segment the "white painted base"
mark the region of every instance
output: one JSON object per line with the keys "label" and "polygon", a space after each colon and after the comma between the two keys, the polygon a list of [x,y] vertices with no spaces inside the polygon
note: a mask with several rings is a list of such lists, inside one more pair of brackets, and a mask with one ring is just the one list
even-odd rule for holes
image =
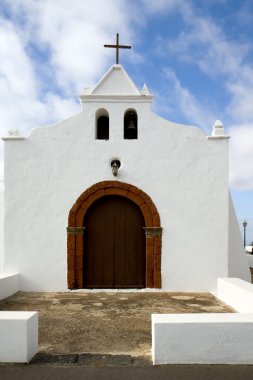
{"label": "white painted base", "polygon": [[0,273],[0,299],[2,299],[10,296],[18,291],[19,291],[19,274],[17,273]]}
{"label": "white painted base", "polygon": [[38,312],[10,312],[4,311],[0,313],[0,362],[29,362],[38,351]]}
{"label": "white painted base", "polygon": [[176,314],[152,315],[152,350],[153,364],[222,364],[253,364],[253,314],[219,314]]}
{"label": "white painted base", "polygon": [[242,313],[253,313],[253,286],[252,284],[237,278],[219,278],[217,284],[217,289],[216,296],[225,303],[229,305],[239,312]]}

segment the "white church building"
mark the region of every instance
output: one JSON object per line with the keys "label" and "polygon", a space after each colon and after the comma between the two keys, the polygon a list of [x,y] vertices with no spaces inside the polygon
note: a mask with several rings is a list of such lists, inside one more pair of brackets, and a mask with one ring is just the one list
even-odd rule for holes
{"label": "white church building", "polygon": [[228,147],[229,137],[225,135],[222,123],[218,121],[214,124],[212,135],[208,136],[198,127],[177,124],[164,119],[152,112],[152,96],[146,86],[139,90],[120,64],[114,64],[94,88],[85,90],[81,97],[81,112],[66,120],[56,124],[33,129],[27,137],[13,136],[4,137],[5,151],[4,232],[3,273],[19,273],[21,291],[63,291],[69,289],[136,289],[157,288],[166,291],[214,291],[218,277],[237,277],[250,282],[250,274],[234,209],[229,192],[228,175]]}

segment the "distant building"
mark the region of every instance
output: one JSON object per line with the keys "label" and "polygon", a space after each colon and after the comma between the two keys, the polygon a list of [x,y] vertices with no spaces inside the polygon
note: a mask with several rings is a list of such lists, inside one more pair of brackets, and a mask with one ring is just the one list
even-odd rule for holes
{"label": "distant building", "polygon": [[245,246],[245,249],[246,253],[253,254],[253,245],[247,245],[249,246]]}

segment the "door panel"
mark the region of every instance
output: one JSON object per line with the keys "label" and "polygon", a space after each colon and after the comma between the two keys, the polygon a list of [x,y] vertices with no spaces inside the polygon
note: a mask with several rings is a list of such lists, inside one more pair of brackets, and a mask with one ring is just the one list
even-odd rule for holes
{"label": "door panel", "polygon": [[143,228],[145,224],[143,216],[138,206],[126,198],[118,196],[106,196],[93,204],[88,211],[84,220],[84,225],[86,228],[84,236],[84,287],[93,288],[140,288],[145,287],[145,236]]}

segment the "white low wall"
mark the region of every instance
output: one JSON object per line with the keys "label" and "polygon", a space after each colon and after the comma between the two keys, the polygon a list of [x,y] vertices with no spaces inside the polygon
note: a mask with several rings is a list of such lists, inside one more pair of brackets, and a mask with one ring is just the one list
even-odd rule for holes
{"label": "white low wall", "polygon": [[156,314],[152,315],[152,355],[154,364],[192,364],[196,363],[203,364],[253,364],[253,285],[250,283],[237,278],[220,278],[217,282],[217,291],[215,295],[225,303],[240,313],[192,314]]}
{"label": "white low wall", "polygon": [[232,307],[237,311],[241,313],[253,313],[253,286],[252,284],[237,278],[219,278],[217,284],[217,288],[216,297],[218,298],[228,305]]}
{"label": "white low wall", "polygon": [[38,312],[10,312],[4,311],[0,313],[0,362],[29,362],[38,351]]}
{"label": "white low wall", "polygon": [[2,299],[10,296],[18,291],[19,291],[19,274],[17,273],[10,274],[6,273],[0,273],[0,299]]}
{"label": "white low wall", "polygon": [[160,315],[156,314],[152,315],[152,350],[153,364],[222,364],[253,364],[253,314],[221,314],[199,314],[168,314]]}

